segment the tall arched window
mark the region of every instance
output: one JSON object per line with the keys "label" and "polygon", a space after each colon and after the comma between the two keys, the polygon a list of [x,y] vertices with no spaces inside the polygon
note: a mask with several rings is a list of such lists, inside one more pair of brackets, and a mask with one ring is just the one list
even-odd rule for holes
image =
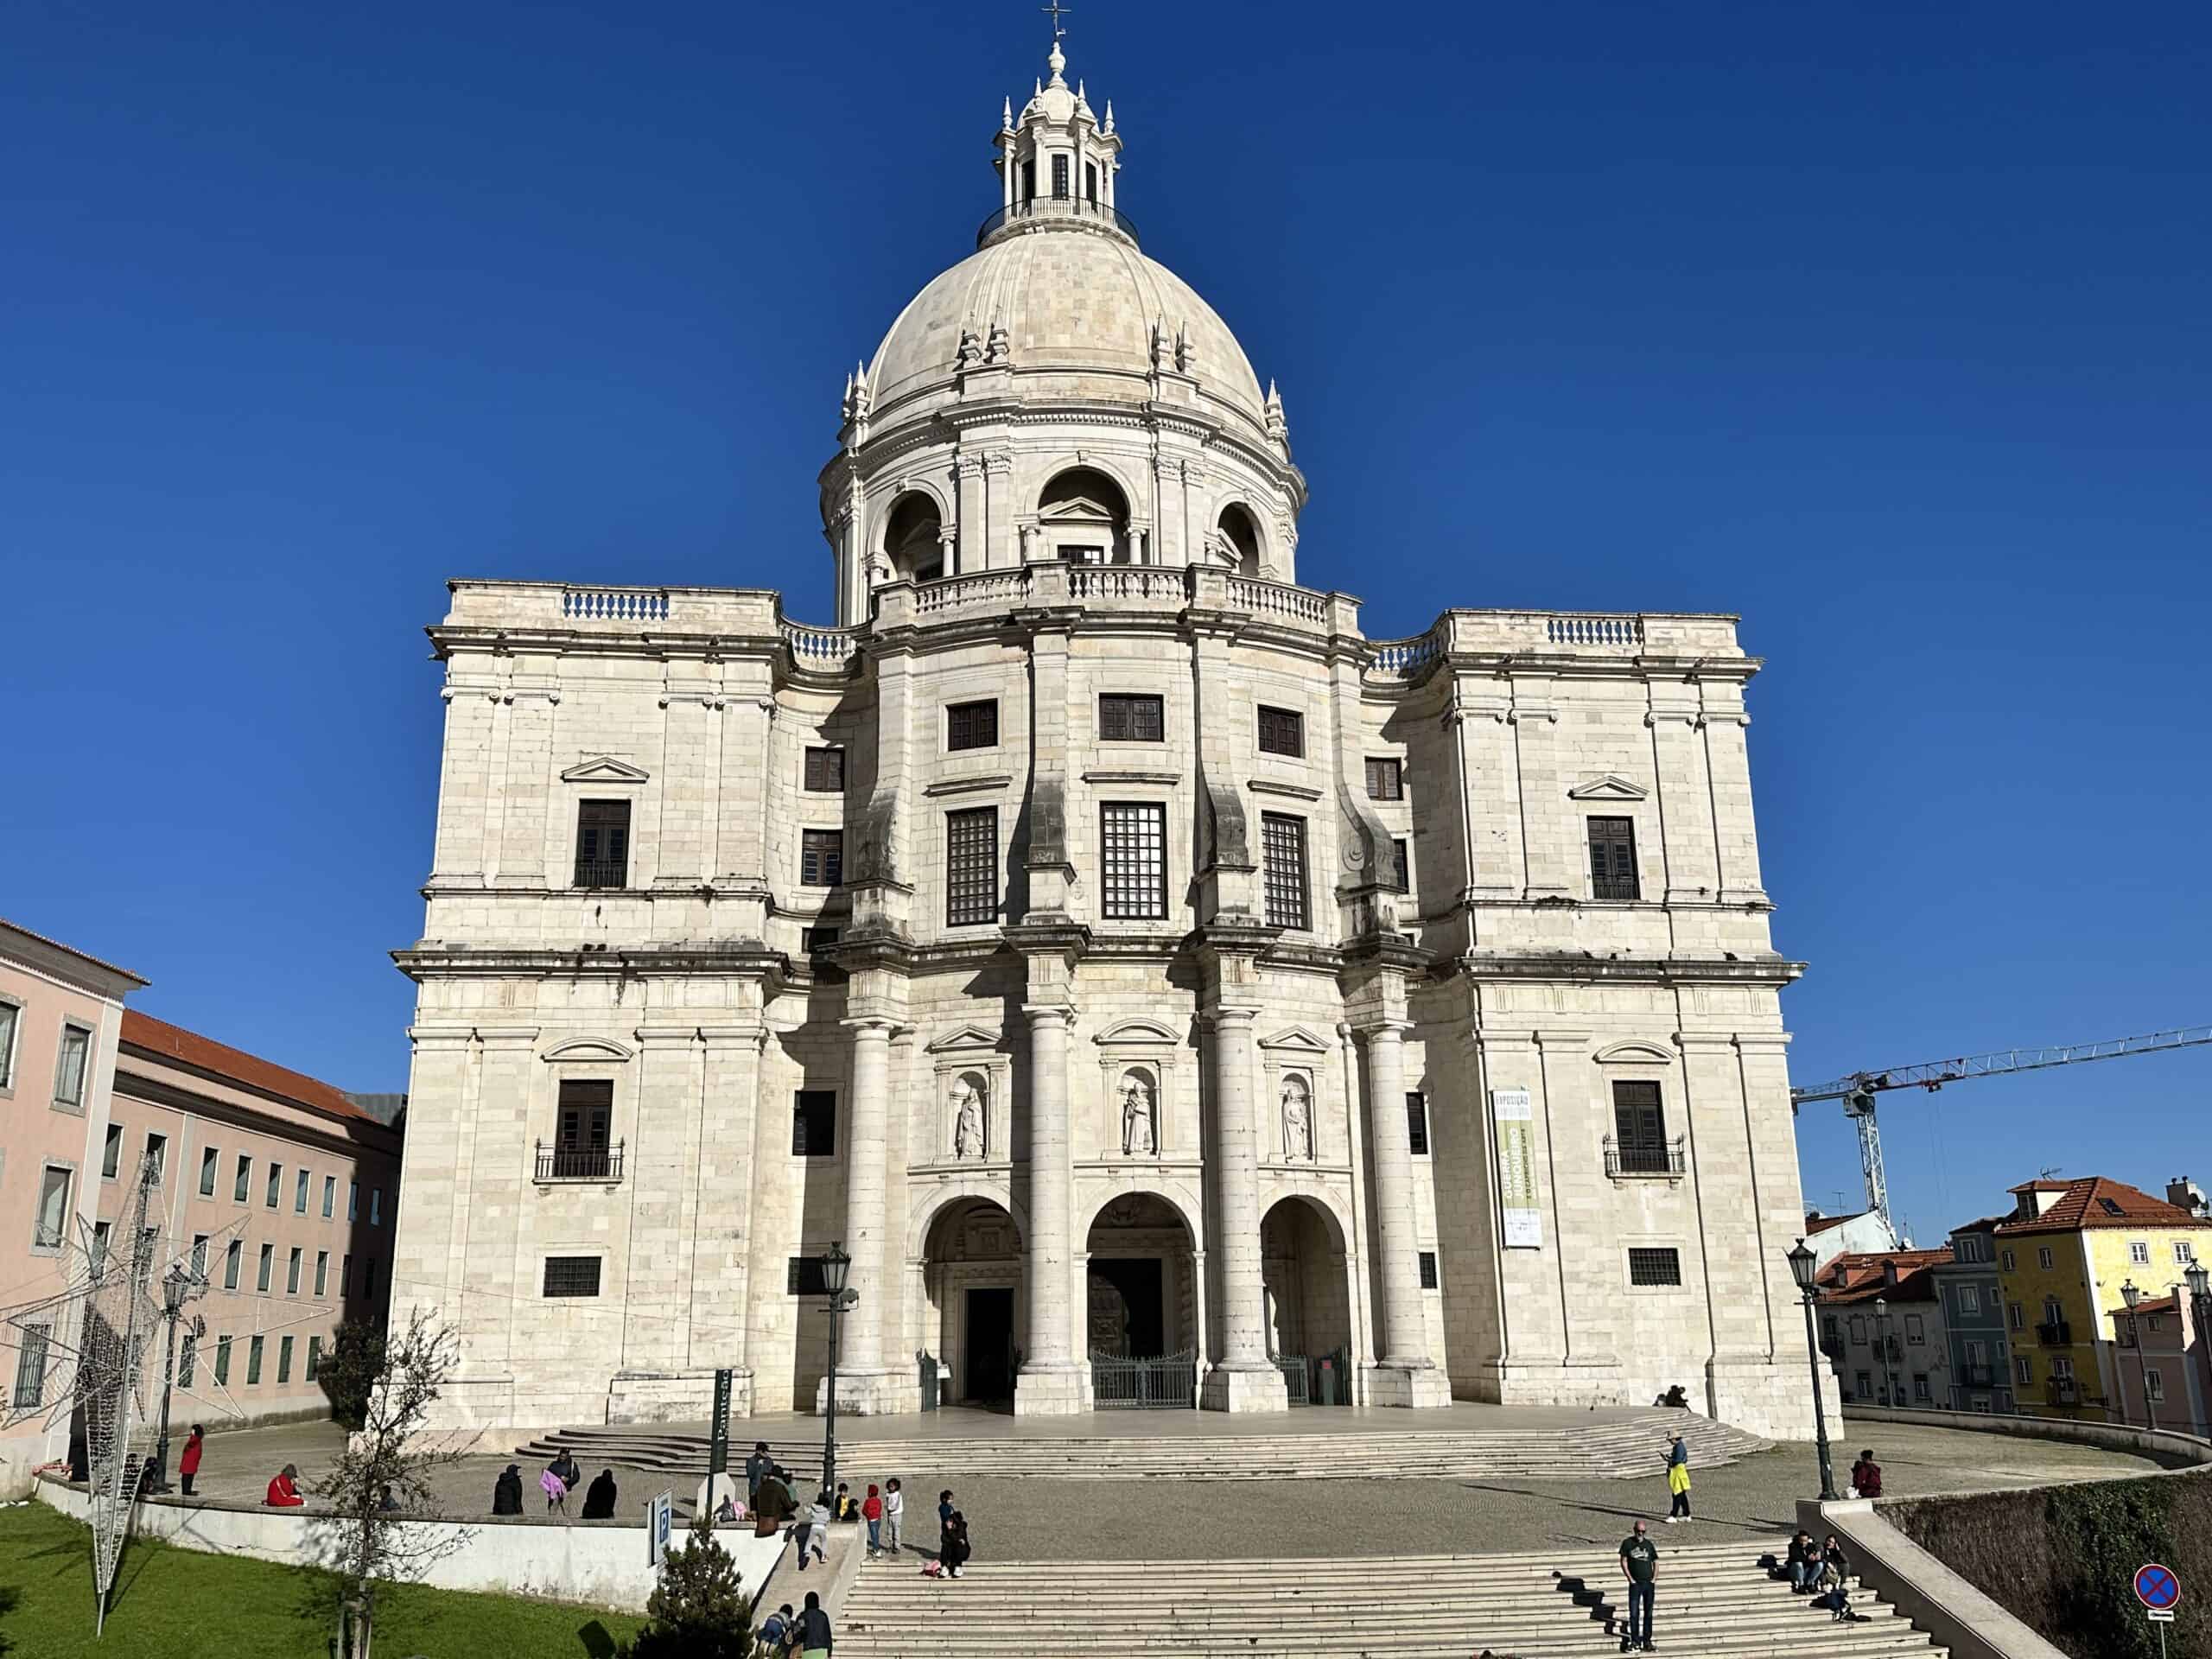
{"label": "tall arched window", "polygon": [[1261,542],[1256,524],[1244,506],[1232,503],[1224,508],[1217,520],[1217,530],[1223,550],[1233,562],[1238,573],[1250,577],[1261,575]]}
{"label": "tall arched window", "polygon": [[1095,468],[1077,467],[1057,474],[1045,488],[1039,503],[1038,526],[1043,545],[1036,556],[1085,563],[1127,563],[1134,562],[1128,528],[1129,511],[1126,496],[1112,479]]}
{"label": "tall arched window", "polygon": [[933,581],[944,575],[941,523],[936,505],[931,498],[918,493],[909,493],[897,501],[885,525],[883,551],[892,568],[893,580],[916,582]]}

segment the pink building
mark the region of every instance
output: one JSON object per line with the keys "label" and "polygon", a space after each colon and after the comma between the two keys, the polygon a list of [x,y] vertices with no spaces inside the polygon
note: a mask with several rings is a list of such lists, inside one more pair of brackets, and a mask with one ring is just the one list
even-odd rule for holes
{"label": "pink building", "polygon": [[[0,920],[0,1306],[19,1309],[63,1290],[70,1266],[69,1242],[92,1225],[99,1205],[97,1169],[105,1146],[124,997],[147,983],[136,974]],[[31,1317],[0,1328],[0,1376],[13,1426],[0,1426],[0,1499],[28,1492],[33,1470],[67,1450],[67,1422],[46,1422],[55,1356],[76,1343],[65,1312]]]}
{"label": "pink building", "polygon": [[2177,1287],[2158,1299],[2145,1297],[2135,1308],[2112,1311],[2115,1378],[2114,1397],[2123,1421],[2206,1435],[2212,1433],[2212,1374],[2208,1374],[2208,1334],[2199,1328],[2188,1293]]}
{"label": "pink building", "polygon": [[182,1421],[319,1416],[328,1409],[317,1372],[340,1321],[351,1318],[382,1324],[389,1298],[401,1135],[337,1088],[132,1010],[123,1014],[110,1112],[96,1176],[100,1225],[118,1224],[131,1199],[130,1179],[146,1150],[156,1150],[164,1164],[162,1227],[205,1272],[209,1291],[192,1308],[205,1322],[205,1337],[180,1355],[174,1418]]}

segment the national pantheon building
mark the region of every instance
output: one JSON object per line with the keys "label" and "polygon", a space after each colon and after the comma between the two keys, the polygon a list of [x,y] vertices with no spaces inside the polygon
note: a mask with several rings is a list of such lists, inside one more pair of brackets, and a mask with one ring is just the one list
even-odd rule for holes
{"label": "national pantheon building", "polygon": [[[851,1257],[836,1388],[843,1407],[886,1414],[973,1400],[1046,1415],[1120,1405],[1277,1412],[1304,1403],[1645,1403],[1675,1382],[1711,1414],[1770,1435],[1810,1433],[1804,1325],[1784,1258],[1802,1217],[1777,994],[1799,970],[1771,948],[1745,750],[1747,657],[1730,616],[1449,610],[1412,639],[1367,638],[1358,598],[1300,582],[1300,474],[1282,398],[1208,303],[1145,248],[1111,104],[1096,109],[1055,46],[1034,95],[1004,110],[974,251],[925,284],[845,386],[836,448],[817,483],[836,596],[832,626],[791,620],[773,590],[461,580],[431,636],[446,671],[443,764],[423,938],[396,958],[419,988],[392,1303],[432,1309],[460,1338],[446,1420],[488,1427],[701,1418],[726,1367],[742,1411],[815,1407],[829,1358],[821,1257],[835,1243]],[[1388,580],[1390,559],[1337,549],[1336,564]]]}

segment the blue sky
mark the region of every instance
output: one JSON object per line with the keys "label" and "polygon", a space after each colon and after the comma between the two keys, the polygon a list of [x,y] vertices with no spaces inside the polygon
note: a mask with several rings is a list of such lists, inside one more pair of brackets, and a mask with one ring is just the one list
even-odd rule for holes
{"label": "blue sky", "polygon": [[[1906,5],[1236,10],[1096,2],[1071,17],[1071,70],[1114,104],[1128,146],[1121,203],[1281,383],[1313,502],[1302,524],[1301,576],[1363,594],[1373,634],[1412,632],[1445,605],[1731,610],[1768,668],[1751,689],[1753,763],[1777,944],[1812,967],[1785,1002],[1797,1077],[2208,1020],[2204,647],[2212,441],[2212,22],[2202,6]],[[423,629],[460,575],[784,586],[795,615],[830,620],[813,476],[830,453],[842,374],[996,202],[988,143],[1002,100],[1039,73],[1047,25],[1029,6],[64,6],[23,0],[0,70],[0,537],[6,914],[146,973],[145,1008],[353,1088],[404,1087],[410,989],[385,956],[420,931],[441,713]],[[1900,1206],[1925,1238],[2045,1166],[2158,1185],[2185,1168],[2206,1179],[2212,1049],[1891,1099],[1886,1143]],[[1841,1118],[1824,1107],[1800,1124],[1808,1198],[1831,1206],[1858,1181]]]}

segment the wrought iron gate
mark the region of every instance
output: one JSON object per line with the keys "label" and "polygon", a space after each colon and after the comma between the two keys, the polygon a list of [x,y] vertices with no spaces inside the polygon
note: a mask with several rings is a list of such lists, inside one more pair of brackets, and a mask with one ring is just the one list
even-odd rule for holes
{"label": "wrought iron gate", "polygon": [[1140,1357],[1096,1353],[1091,1356],[1094,1408],[1098,1410],[1192,1409],[1196,1402],[1196,1357],[1193,1351],[1172,1355]]}
{"label": "wrought iron gate", "polygon": [[1348,1347],[1341,1347],[1323,1355],[1278,1355],[1272,1357],[1285,1379],[1288,1404],[1294,1407],[1351,1404]]}

